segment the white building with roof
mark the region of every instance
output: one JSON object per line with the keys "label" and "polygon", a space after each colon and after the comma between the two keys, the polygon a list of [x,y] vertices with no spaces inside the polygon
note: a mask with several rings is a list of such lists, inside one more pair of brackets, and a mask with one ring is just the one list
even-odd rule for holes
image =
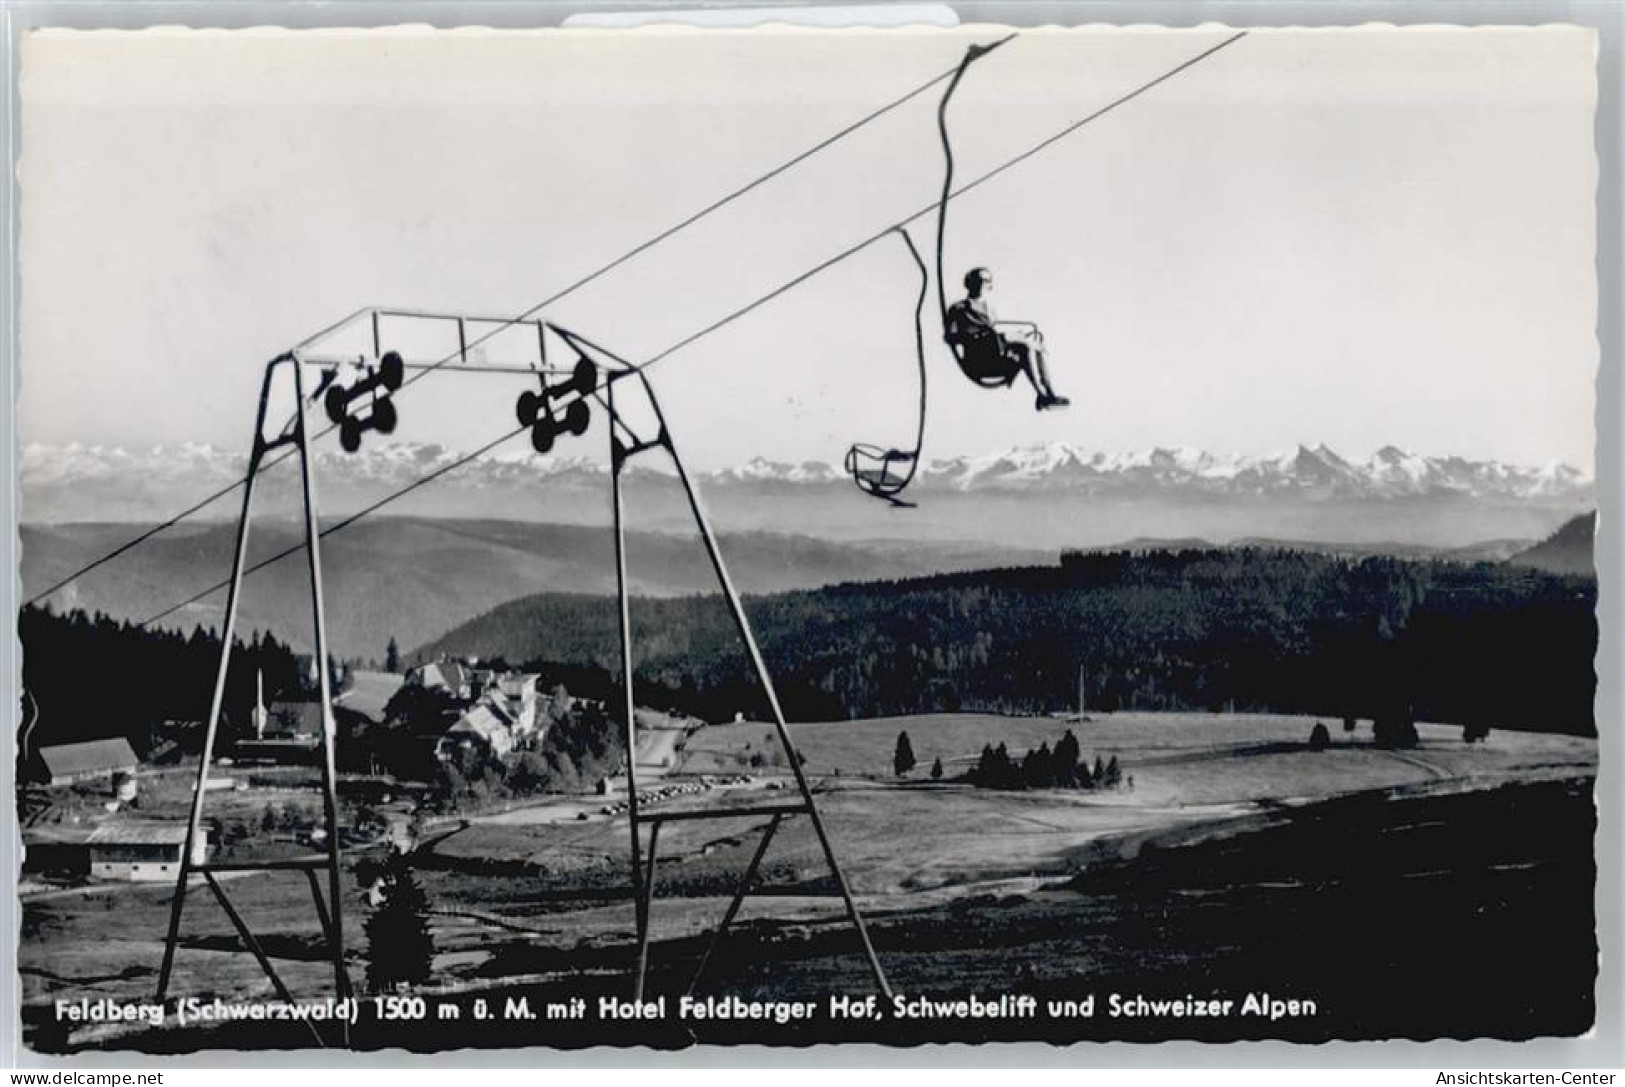
{"label": "white building with roof", "polygon": [[[182,823],[128,823],[105,823],[95,829],[86,842],[90,875],[95,878],[128,881],[173,881],[178,874],[188,827]],[[192,862],[199,865],[207,860],[207,828],[199,827],[199,838],[194,844]]]}
{"label": "white building with roof", "polygon": [[486,701],[499,706],[510,721],[516,741],[523,741],[535,736],[538,730],[538,694],[536,683],[538,676],[532,673],[509,672],[501,676],[493,687],[486,692]]}
{"label": "white building with roof", "polygon": [[446,692],[457,698],[466,699],[471,697],[472,671],[458,662],[441,660],[411,669],[406,675],[406,683],[430,689],[438,689]]}
{"label": "white building with roof", "polygon": [[351,673],[349,687],[333,699],[334,711],[353,715],[375,725],[384,723],[389,703],[406,683],[405,678],[394,673],[357,670]]}
{"label": "white building with roof", "polygon": [[484,702],[472,707],[440,737],[436,745],[436,756],[443,761],[452,761],[461,751],[481,750],[498,759],[506,758],[514,747],[514,736],[510,726],[500,711]]}
{"label": "white building with roof", "polygon": [[53,787],[98,779],[112,780],[116,774],[135,775],[140,763],[127,739],[120,737],[41,747],[36,758],[39,766],[38,776]]}

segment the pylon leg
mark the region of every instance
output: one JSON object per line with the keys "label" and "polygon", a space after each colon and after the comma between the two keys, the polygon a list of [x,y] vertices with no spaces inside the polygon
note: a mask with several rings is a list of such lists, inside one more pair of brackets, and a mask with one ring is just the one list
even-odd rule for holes
{"label": "pylon leg", "polygon": [[646,947],[649,929],[649,904],[644,893],[639,826],[639,807],[636,771],[636,728],[629,604],[630,589],[628,579],[620,473],[625,458],[614,431],[615,413],[615,389],[612,383],[605,390],[609,420],[605,428],[609,432],[611,464],[611,493],[615,552],[625,735],[628,818],[635,925],[639,948],[633,999],[642,1000],[645,977]]}
{"label": "pylon leg", "polygon": [[[747,650],[753,669],[770,706],[776,731],[828,866],[843,900],[848,919],[856,930],[880,992],[889,1000],[891,989],[868,934],[866,926],[839,864],[833,845],[819,813],[797,751],[791,739],[780,701],[738,593],[733,584],[714,534],[692,481],[678,452],[657,397],[642,371],[633,371],[643,385],[660,431],[659,443],[665,447],[687,498],[697,528],[737,630]],[[627,685],[630,691],[629,671]]]}
{"label": "pylon leg", "polygon": [[775,814],[765,830],[751,860],[721,921],[715,930],[692,976],[686,992],[691,995],[694,991],[709,962],[743,905],[770,844],[784,816]]}
{"label": "pylon leg", "polygon": [[[298,454],[304,510],[307,564],[309,571],[323,749],[322,774],[330,912],[329,942],[334,974],[335,995],[341,999],[349,995],[350,987],[344,959],[339,821],[336,788],[336,725],[332,711],[332,686],[326,630],[320,551],[320,534],[314,476],[310,463],[302,367],[296,363],[293,368],[296,403],[296,418],[292,439]],[[348,1040],[348,1020],[343,1029]]]}
{"label": "pylon leg", "polygon": [[[292,999],[266,954],[213,875],[215,867],[206,861],[195,865],[194,858],[221,716],[244,576],[251,515],[258,474],[270,449],[294,444],[300,463],[307,556],[311,583],[318,686],[323,728],[322,784],[326,835],[324,864],[329,876],[329,898],[324,904],[314,870],[306,869],[315,901],[318,922],[331,953],[337,998],[347,998],[351,991],[344,960],[342,921],[341,859],[336,783],[336,730],[331,708],[332,683],[329,669],[319,547],[320,536],[313,477],[310,462],[301,364],[292,355],[284,355],[267,365],[260,397],[221,635],[221,653],[187,831],[158,982],[157,999],[161,1004],[167,996],[179,939],[179,930],[192,875],[201,873],[282,1000]],[[279,367],[291,366],[295,408],[291,423],[269,440],[265,433],[271,387]],[[220,867],[240,871],[261,870],[255,863],[234,863]],[[289,866],[266,861],[263,871]],[[349,1022],[344,1020],[344,1040],[348,1042]]]}
{"label": "pylon leg", "polygon": [[647,861],[647,870],[643,877],[641,895],[640,911],[642,922],[638,940],[637,975],[635,989],[640,999],[646,983],[652,927],[651,919],[657,859],[658,840],[661,823],[655,821],[651,827]]}
{"label": "pylon leg", "polygon": [[281,359],[268,365],[263,379],[234,550],[233,565],[222,628],[220,658],[189,819],[171,910],[168,932],[157,986],[156,1001],[161,1005],[166,997],[179,936],[179,928],[193,867],[193,856],[199,830],[227,679],[248,542],[250,518],[258,473],[265,449],[263,433],[271,384]]}

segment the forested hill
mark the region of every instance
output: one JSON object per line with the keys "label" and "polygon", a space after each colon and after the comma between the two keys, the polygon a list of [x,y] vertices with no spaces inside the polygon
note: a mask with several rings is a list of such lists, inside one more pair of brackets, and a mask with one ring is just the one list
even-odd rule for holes
{"label": "forested hill", "polygon": [[1514,555],[1508,561],[1512,563],[1561,574],[1595,574],[1594,545],[1596,513],[1590,512],[1571,519],[1552,535],[1535,546]]}
{"label": "forested hill", "polygon": [[[789,714],[809,720],[961,709],[1049,711],[1076,707],[1080,668],[1091,708],[1246,710],[1370,716],[1409,704],[1421,719],[1593,734],[1596,580],[1489,563],[1464,564],[1247,549],[1067,555],[1060,564],[838,586],[747,599],[747,609]],[[723,603],[713,596],[633,601],[639,702],[673,706],[714,719],[763,710]],[[453,654],[582,667],[606,687],[617,666],[616,605],[609,597],[541,594],[502,605],[419,650],[422,657]]]}
{"label": "forested hill", "polygon": [[[339,658],[378,659],[391,637],[403,645],[421,644],[507,600],[560,585],[591,593],[614,592],[613,535],[603,526],[385,516],[362,521],[322,542],[329,643]],[[905,577],[976,568],[1000,561],[1042,561],[1047,552],[1002,549],[985,545],[886,541],[843,543],[779,533],[743,532],[723,537],[737,583],[764,593],[807,588],[857,577]],[[235,526],[217,523],[185,527],[164,534],[123,559],[80,576],[50,599],[59,612],[76,608],[139,621],[154,616],[229,576]],[[38,593],[131,538],[139,527],[120,523],[22,526],[24,596]],[[303,563],[290,559],[269,566],[245,582],[239,625],[270,631],[303,652],[311,650],[308,575]],[[657,597],[715,590],[715,575],[693,536],[631,531],[627,539],[629,568],[638,590]],[[292,521],[260,521],[251,533],[249,560],[254,563],[300,545],[303,528]],[[219,626],[225,594],[218,592],[165,618],[165,625],[184,631]]]}

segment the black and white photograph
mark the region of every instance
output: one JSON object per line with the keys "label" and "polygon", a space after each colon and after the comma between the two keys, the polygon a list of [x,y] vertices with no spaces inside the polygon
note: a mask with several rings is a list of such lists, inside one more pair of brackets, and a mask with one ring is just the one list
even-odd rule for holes
{"label": "black and white photograph", "polygon": [[1350,1042],[1581,1039],[1597,1029],[1599,962],[1615,932],[1598,909],[1597,32],[1581,26],[1280,28],[1214,25],[845,29],[38,29],[24,38],[18,80],[18,497],[17,974],[21,1044],[36,1055],[681,1050],[983,1043]]}

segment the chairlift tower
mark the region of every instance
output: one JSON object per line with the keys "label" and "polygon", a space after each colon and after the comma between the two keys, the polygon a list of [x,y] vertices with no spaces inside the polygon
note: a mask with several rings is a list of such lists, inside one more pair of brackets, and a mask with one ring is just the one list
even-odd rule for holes
{"label": "chairlift tower", "polygon": [[[200,875],[283,1001],[294,999],[265,949],[215,877],[223,873],[302,871],[309,881],[337,999],[352,998],[342,927],[342,865],[336,779],[336,738],[328,657],[315,474],[307,415],[320,401],[346,450],[354,451],[368,432],[392,433],[400,420],[391,396],[427,372],[528,374],[540,387],[521,394],[515,411],[520,424],[507,438],[528,430],[537,452],[547,452],[559,438],[585,433],[595,404],[607,420],[625,738],[630,869],[636,937],[633,996],[642,999],[647,982],[660,829],[667,823],[703,820],[768,819],[765,829],[688,987],[691,992],[755,884],[762,860],[782,824],[799,816],[809,820],[880,993],[892,994],[794,746],[776,689],[700,498],[680,455],[653,386],[642,369],[577,334],[538,318],[516,319],[394,308],[370,308],[355,312],[267,364],[257,411],[221,634],[221,652],[157,988],[160,1004],[169,996],[187,893]],[[647,812],[639,804],[632,631],[622,475],[629,461],[654,452],[670,458],[719,587],[772,714],[775,733],[793,774],[799,799],[779,804]],[[277,860],[225,862],[193,858],[203,819],[243,586],[256,478],[284,448],[300,462],[304,534],[314,627],[316,683],[320,700],[324,848],[319,855]],[[456,349],[436,361],[417,361],[383,348],[383,328],[403,323],[454,328]],[[470,355],[470,330],[492,332],[514,328],[534,337],[534,353],[521,365],[490,364]],[[548,338],[562,342],[576,357],[570,369],[548,365]],[[335,343],[360,333],[367,341],[360,352],[333,349]],[[307,397],[305,370],[320,369],[322,383]],[[291,413],[281,429],[269,434],[267,423],[285,409]],[[328,877],[325,899],[318,874]],[[327,1043],[311,1024],[318,1045]],[[627,408],[642,408],[634,421]]]}

